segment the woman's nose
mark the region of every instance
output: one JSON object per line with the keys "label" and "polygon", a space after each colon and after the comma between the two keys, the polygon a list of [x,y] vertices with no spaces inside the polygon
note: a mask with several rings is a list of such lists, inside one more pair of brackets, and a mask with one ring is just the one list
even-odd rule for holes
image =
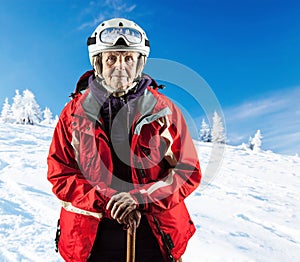
{"label": "woman's nose", "polygon": [[117,59],[116,64],[115,64],[117,68],[122,69],[124,68],[125,62],[125,58],[124,57],[120,55]]}

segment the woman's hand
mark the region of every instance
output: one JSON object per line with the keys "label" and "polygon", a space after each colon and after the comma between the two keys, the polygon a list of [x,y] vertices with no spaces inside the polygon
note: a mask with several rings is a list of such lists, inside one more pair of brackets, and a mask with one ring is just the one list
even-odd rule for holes
{"label": "woman's hand", "polygon": [[127,215],[128,216],[133,210],[135,210],[138,206],[135,200],[130,194],[125,192],[121,192],[121,193],[116,194],[111,198],[107,204],[106,209],[110,210],[112,218],[113,218],[119,221],[123,221]]}
{"label": "woman's hand", "polygon": [[116,220],[121,224],[125,224],[123,225],[127,226],[125,227],[130,229],[130,234],[135,234],[136,230],[138,227],[140,223],[141,219],[141,212],[137,210],[135,210],[130,213],[121,221],[122,220]]}

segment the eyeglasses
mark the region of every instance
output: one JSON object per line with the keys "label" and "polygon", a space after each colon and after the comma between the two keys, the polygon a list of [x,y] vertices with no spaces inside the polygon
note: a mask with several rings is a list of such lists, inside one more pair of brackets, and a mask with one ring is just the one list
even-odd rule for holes
{"label": "eyeglasses", "polygon": [[113,28],[108,28],[104,30],[100,33],[100,40],[102,43],[114,45],[121,36],[129,46],[131,45],[140,44],[142,41],[142,34],[138,31],[134,29],[130,28],[119,28],[111,27]]}

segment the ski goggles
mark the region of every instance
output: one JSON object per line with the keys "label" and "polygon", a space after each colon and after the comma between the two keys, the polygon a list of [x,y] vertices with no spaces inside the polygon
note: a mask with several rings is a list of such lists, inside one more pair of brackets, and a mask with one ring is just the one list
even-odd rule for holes
{"label": "ski goggles", "polygon": [[132,28],[118,28],[112,27],[110,28],[104,29],[100,34],[99,38],[102,43],[111,45],[115,45],[115,44],[121,36],[125,41],[128,46],[139,44],[142,42],[142,35],[139,31]]}

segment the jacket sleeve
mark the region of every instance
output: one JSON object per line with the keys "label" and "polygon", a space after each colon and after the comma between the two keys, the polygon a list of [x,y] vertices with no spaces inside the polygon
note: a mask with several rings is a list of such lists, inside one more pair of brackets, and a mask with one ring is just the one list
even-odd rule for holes
{"label": "jacket sleeve", "polygon": [[111,196],[117,192],[109,187],[105,184],[100,182],[96,184],[92,181],[88,181],[81,172],[76,161],[73,148],[71,144],[72,132],[70,126],[69,107],[67,104],[60,117],[54,132],[47,159],[48,169],[47,177],[53,186],[52,190],[61,202],[63,207],[67,210],[73,212],[92,216],[100,218],[103,216],[111,217],[105,207]]}
{"label": "jacket sleeve", "polygon": [[[139,203],[139,209],[151,213],[161,212],[165,210],[170,209],[178,204],[194,191],[199,186],[201,179],[201,173],[199,159],[193,142],[184,119],[180,111],[172,104],[172,113],[163,119],[162,130],[160,136],[165,140],[167,147],[164,156],[165,159],[168,163],[168,167],[164,171],[163,178],[157,181],[148,183],[137,188],[131,191],[131,193]],[[147,169],[143,171],[147,172]]]}

